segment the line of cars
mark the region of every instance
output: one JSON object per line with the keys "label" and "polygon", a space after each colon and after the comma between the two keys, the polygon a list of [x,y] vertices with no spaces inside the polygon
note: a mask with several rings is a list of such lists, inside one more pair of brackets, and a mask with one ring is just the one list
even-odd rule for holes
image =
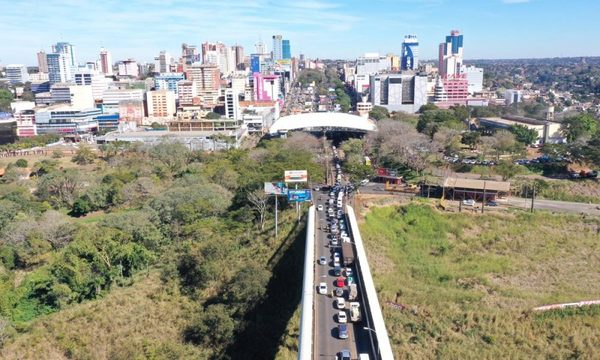
{"label": "line of cars", "polygon": [[[331,252],[330,259],[324,255],[319,257],[318,263],[323,266],[331,265],[336,278],[331,293],[328,289],[327,283],[323,282],[319,283],[318,292],[323,295],[333,293],[334,299],[333,306],[338,310],[335,319],[337,323],[337,338],[342,339],[349,339],[348,322],[356,322],[361,320],[360,304],[357,300],[358,290],[352,267],[354,262],[353,250],[344,250],[352,247],[343,207],[344,197],[347,189],[342,186],[342,176],[340,163],[337,151],[334,146],[334,162],[336,173],[336,180],[335,185],[331,187],[326,203],[328,209],[319,204],[316,209],[327,214],[327,220],[326,232]],[[349,349],[344,349],[337,353],[337,359],[350,359],[351,355]]]}

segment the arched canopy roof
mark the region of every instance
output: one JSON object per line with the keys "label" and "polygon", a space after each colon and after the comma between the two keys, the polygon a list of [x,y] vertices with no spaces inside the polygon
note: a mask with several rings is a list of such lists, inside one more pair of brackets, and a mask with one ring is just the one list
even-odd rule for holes
{"label": "arched canopy roof", "polygon": [[312,113],[304,113],[282,117],[273,123],[269,131],[272,134],[294,130],[304,129],[305,130],[319,130],[326,129],[331,130],[364,131],[375,131],[376,127],[375,123],[367,118],[351,114],[336,112],[314,112]]}

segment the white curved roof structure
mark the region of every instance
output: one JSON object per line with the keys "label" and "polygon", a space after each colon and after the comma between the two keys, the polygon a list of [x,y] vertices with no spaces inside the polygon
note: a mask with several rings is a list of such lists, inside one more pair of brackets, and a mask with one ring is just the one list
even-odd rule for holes
{"label": "white curved roof structure", "polygon": [[312,130],[316,131],[324,129],[333,129],[353,131],[375,131],[376,127],[375,123],[367,118],[351,114],[336,112],[315,112],[313,113],[304,113],[282,117],[273,123],[269,131],[272,134],[293,130],[297,130],[301,129],[310,131]]}

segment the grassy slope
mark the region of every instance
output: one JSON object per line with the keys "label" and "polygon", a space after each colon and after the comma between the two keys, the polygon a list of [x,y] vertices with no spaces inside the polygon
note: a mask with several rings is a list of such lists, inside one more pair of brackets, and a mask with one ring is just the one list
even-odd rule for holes
{"label": "grassy slope", "polygon": [[187,314],[194,305],[186,297],[179,294],[177,285],[163,285],[156,272],[148,275],[139,275],[133,286],[124,288],[116,288],[104,298],[77,305],[35,321],[28,330],[6,346],[0,353],[1,359],[74,359],[151,359],[174,358],[205,358],[200,348],[182,343],[180,329],[188,323]]}
{"label": "grassy slope", "polygon": [[398,358],[424,359],[435,358],[468,358],[485,359],[508,358],[562,358],[573,357],[594,358],[600,339],[600,311],[592,310],[579,314],[553,313],[542,316],[532,314],[528,309],[542,304],[600,298],[600,260],[596,254],[600,245],[598,231],[600,221],[567,215],[533,214],[523,213],[477,216],[454,214],[442,214],[424,205],[412,205],[403,208],[393,207],[377,208],[368,214],[362,229],[381,302],[391,301],[407,305],[403,312],[384,305],[384,316]]}

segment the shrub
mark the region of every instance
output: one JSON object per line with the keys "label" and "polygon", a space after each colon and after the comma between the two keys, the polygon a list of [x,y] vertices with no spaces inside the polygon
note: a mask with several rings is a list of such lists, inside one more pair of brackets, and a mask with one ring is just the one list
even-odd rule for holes
{"label": "shrub", "polygon": [[28,161],[24,159],[18,159],[15,164],[18,167],[22,168],[26,168],[28,165]]}

